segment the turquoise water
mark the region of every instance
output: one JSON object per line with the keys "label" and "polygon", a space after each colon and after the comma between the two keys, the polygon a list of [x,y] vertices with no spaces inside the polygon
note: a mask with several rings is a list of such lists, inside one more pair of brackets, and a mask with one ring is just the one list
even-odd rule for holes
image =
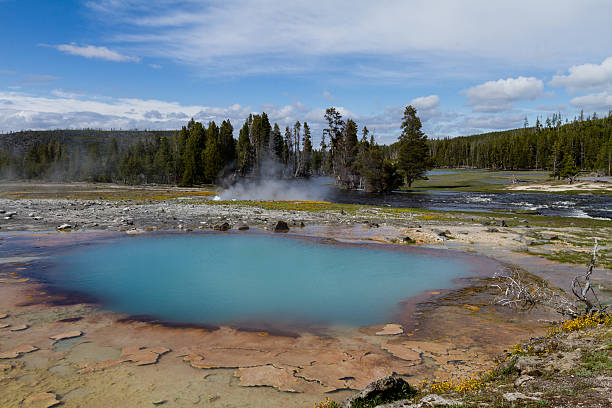
{"label": "turquoise water", "polygon": [[361,245],[333,245],[292,238],[253,234],[191,234],[133,237],[128,237],[97,245],[82,247],[56,257],[57,266],[49,277],[52,285],[66,290],[76,290],[94,296],[114,311],[137,315],[151,315],[166,321],[214,324],[236,324],[255,327],[320,324],[373,325],[392,321],[399,311],[399,302],[424,290],[452,286],[452,279],[469,273],[474,266],[464,258],[434,255],[420,251],[409,251]]}

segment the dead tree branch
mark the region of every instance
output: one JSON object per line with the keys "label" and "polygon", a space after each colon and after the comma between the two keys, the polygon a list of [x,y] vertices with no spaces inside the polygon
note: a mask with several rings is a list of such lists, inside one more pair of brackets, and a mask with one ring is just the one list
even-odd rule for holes
{"label": "dead tree branch", "polygon": [[515,270],[509,274],[495,276],[500,282],[489,286],[496,288],[499,292],[494,301],[497,305],[512,307],[524,310],[529,310],[539,305],[552,308],[559,314],[573,318],[585,313],[590,314],[605,311],[606,307],[601,304],[591,284],[590,280],[597,258],[598,244],[596,239],[591,260],[586,273],[575,277],[572,281],[571,290],[576,299],[570,299],[564,291],[551,288],[544,282],[528,281],[519,271]]}
{"label": "dead tree branch", "polygon": [[597,296],[591,284],[590,279],[597,259],[598,243],[596,238],[591,259],[586,274],[574,277],[571,288],[574,295],[580,302],[584,304],[586,309],[585,311],[588,315],[596,312],[601,312],[605,310],[605,306],[602,305]]}

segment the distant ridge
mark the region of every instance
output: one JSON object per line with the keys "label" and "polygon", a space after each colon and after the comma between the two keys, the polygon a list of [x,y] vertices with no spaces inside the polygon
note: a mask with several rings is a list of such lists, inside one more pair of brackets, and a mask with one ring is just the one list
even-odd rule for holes
{"label": "distant ridge", "polygon": [[120,148],[125,148],[134,144],[139,140],[146,139],[155,136],[170,136],[176,132],[176,130],[110,130],[88,129],[57,129],[55,130],[29,130],[0,134],[0,149],[13,154],[23,154],[29,150],[32,146],[47,143],[51,140],[57,141],[64,145],[80,148],[86,148],[90,143],[105,144],[114,138],[117,142]]}

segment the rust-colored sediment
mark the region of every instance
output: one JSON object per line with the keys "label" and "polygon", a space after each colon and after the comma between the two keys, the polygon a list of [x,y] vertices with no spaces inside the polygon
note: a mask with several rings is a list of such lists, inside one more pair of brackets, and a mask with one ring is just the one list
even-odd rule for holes
{"label": "rust-colored sediment", "polygon": [[[229,404],[267,407],[284,406],[310,406],[332,391],[337,398],[363,387],[373,380],[392,373],[406,375],[413,382],[432,377],[443,379],[475,375],[492,366],[492,359],[519,339],[543,333],[538,314],[526,315],[519,322],[504,311],[490,305],[491,296],[484,276],[471,282],[470,288],[436,291],[424,294],[419,304],[408,302],[398,322],[381,322],[380,326],[338,330],[330,329],[325,335],[304,331],[285,336],[270,332],[240,330],[228,327],[175,327],[118,316],[87,304],[61,304],[46,301],[54,296],[33,280],[23,281],[33,263],[5,264],[0,271],[0,310],[4,315],[3,324],[28,325],[28,330],[14,332],[0,328],[1,385],[0,406],[18,407],[52,390],[54,396],[41,397],[42,400],[77,403],[89,407],[129,404],[133,406],[149,405],[155,400],[173,401],[179,406],[222,400]],[[41,245],[53,245],[48,242],[36,240]]]}

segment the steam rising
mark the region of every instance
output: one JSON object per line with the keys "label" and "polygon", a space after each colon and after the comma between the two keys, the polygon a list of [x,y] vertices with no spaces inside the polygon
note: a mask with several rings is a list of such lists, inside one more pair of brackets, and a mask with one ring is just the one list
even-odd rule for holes
{"label": "steam rising", "polygon": [[328,195],[330,187],[327,183],[332,181],[328,178],[316,178],[308,180],[248,179],[242,180],[225,190],[218,196],[213,199],[218,200],[229,200],[282,201],[324,201]]}

